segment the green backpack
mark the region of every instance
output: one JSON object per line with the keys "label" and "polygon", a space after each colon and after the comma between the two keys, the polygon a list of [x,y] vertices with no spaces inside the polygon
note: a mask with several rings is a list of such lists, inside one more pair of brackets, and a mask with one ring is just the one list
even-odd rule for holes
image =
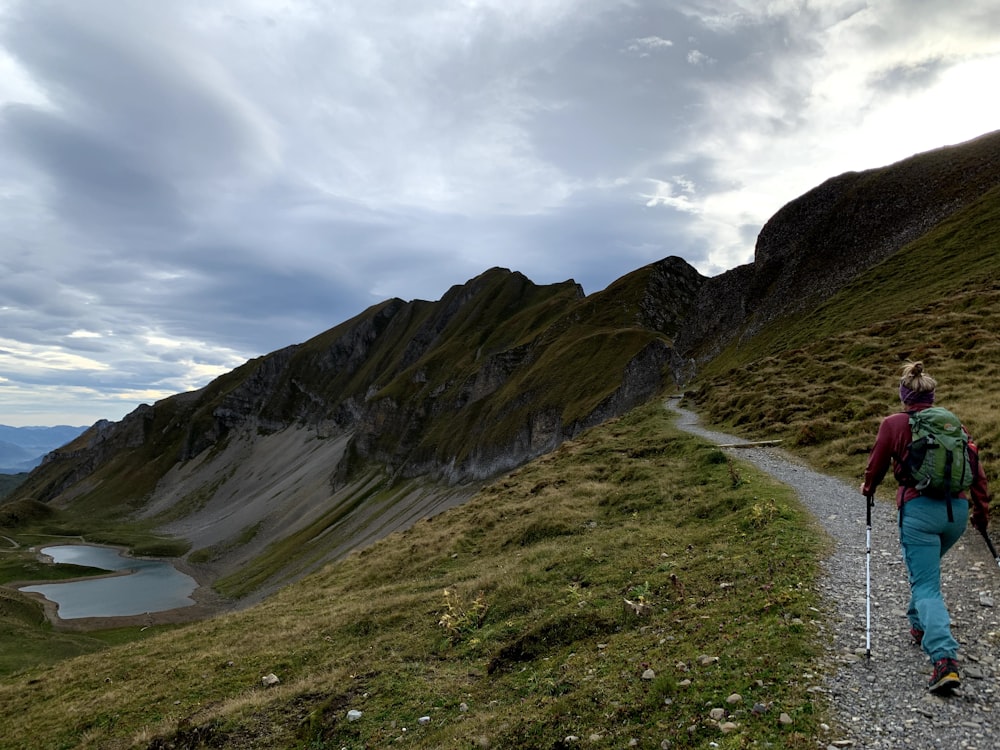
{"label": "green backpack", "polygon": [[904,462],[907,472],[914,482],[913,486],[926,496],[948,499],[969,488],[974,480],[968,447],[969,439],[962,427],[959,419],[951,412],[941,407],[930,407],[919,411],[909,412],[909,418],[912,440],[908,447]]}

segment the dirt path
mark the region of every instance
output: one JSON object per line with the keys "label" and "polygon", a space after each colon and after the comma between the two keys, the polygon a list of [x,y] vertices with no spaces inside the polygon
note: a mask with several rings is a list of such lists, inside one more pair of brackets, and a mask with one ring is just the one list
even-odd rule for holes
{"label": "dirt path", "polygon": [[[964,748],[968,750],[1000,749],[1000,718],[993,715],[1000,707],[1000,665],[995,654],[1000,641],[1000,614],[991,602],[1000,606],[1000,570],[981,537],[971,527],[942,562],[942,587],[953,619],[953,633],[961,645],[959,656],[963,674],[962,687],[949,699],[930,695],[925,688],[931,671],[928,659],[909,639],[906,612],[909,591],[898,539],[894,504],[880,500],[873,514],[872,549],[872,661],[864,659],[866,626],[865,553],[865,502],[855,485],[818,473],[776,447],[725,449],[731,456],[749,462],[793,488],[835,543],[833,551],[825,561],[819,586],[827,605],[827,655],[811,690],[818,696],[827,696],[837,725],[828,737],[817,738],[820,747],[838,740],[853,741],[856,748],[876,749]],[[671,400],[667,406],[678,413],[677,426],[717,444],[744,443],[742,439],[698,427],[697,417]]]}

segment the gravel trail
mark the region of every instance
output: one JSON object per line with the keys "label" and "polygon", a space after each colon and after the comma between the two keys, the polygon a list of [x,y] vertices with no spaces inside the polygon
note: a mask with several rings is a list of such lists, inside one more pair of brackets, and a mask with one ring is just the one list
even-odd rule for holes
{"label": "gravel trail", "polygon": [[[969,750],[1000,749],[1000,690],[1000,663],[995,655],[1000,639],[1000,615],[992,602],[999,604],[1000,570],[980,535],[971,526],[942,562],[942,587],[952,618],[952,632],[961,645],[958,657],[963,677],[961,688],[945,699],[931,694],[925,689],[932,670],[924,653],[910,641],[906,616],[909,590],[899,543],[894,505],[878,500],[873,511],[871,568],[872,608],[871,661],[865,661],[865,502],[858,487],[814,471],[795,458],[775,447],[724,449],[732,456],[749,462],[792,488],[833,540],[834,550],[823,562],[819,587],[828,609],[826,665],[812,692],[828,697],[837,725],[828,737],[818,738],[818,746],[895,750],[904,749],[963,748]],[[678,413],[677,427],[718,444],[745,443],[742,439],[699,427],[696,414],[680,408],[675,398],[667,406]]]}

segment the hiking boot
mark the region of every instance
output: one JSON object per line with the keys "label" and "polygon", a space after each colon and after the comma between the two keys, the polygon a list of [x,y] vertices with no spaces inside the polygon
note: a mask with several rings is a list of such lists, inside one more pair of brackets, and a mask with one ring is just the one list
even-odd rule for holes
{"label": "hiking boot", "polygon": [[935,663],[933,675],[929,683],[928,688],[930,692],[938,694],[945,694],[949,693],[960,685],[957,662],[953,659],[949,658],[942,658]]}
{"label": "hiking boot", "polygon": [[923,637],[925,632],[916,628],[911,628],[910,631],[911,638],[912,638],[915,645],[921,646]]}

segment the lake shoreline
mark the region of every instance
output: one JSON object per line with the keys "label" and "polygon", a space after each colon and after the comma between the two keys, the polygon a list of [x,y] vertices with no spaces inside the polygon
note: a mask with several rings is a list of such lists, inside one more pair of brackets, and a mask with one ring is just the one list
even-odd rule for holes
{"label": "lake shoreline", "polygon": [[[210,585],[215,576],[210,571],[179,558],[146,557],[137,559],[153,560],[171,565],[179,572],[191,577],[197,585],[190,595],[195,603],[183,607],[131,615],[87,617],[64,619],[58,615],[58,605],[40,593],[22,591],[22,587],[42,584],[67,583],[131,575],[131,570],[108,571],[107,575],[89,576],[61,579],[57,582],[51,581],[17,581],[4,584],[37,601],[42,605],[46,618],[56,630],[78,632],[130,627],[148,627],[156,625],[177,624],[203,620],[235,609],[235,603],[222,597]],[[84,542],[74,542],[75,545],[119,550],[123,557],[129,558],[128,548]],[[39,555],[49,557],[39,550]],[[45,547],[58,546],[49,543]]]}

